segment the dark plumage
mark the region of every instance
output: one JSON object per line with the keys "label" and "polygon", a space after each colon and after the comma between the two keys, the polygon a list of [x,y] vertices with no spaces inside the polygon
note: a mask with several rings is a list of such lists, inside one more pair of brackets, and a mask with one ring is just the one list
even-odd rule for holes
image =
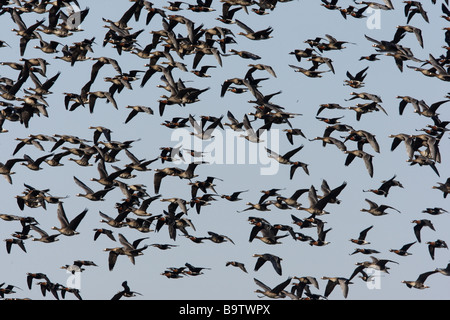
{"label": "dark plumage", "polygon": [[[323,289],[313,275],[275,279],[273,288],[254,278],[256,298],[333,299],[332,291],[339,285],[345,299],[350,285],[363,280],[353,292],[355,298],[377,296],[375,290],[361,291],[380,280],[366,268],[383,272],[381,281],[387,298],[410,298],[404,287],[388,284],[406,271],[420,276],[407,286],[425,289],[424,281],[435,272],[421,269],[420,249],[428,250],[431,263],[445,257],[446,241],[429,237],[447,230],[445,202],[450,191],[450,177],[433,184],[433,175],[448,174],[449,119],[450,35],[448,1],[400,1],[395,11],[391,0],[376,1],[207,0],[154,2],[148,1],[0,0],[0,18],[2,22],[0,94],[0,174],[5,177],[0,218],[5,254],[1,260],[6,282],[0,284],[1,299],[41,296],[58,299],[79,299],[100,294],[118,300],[138,295],[129,284],[138,284],[145,300],[158,291],[160,298],[178,299],[189,285],[188,298],[245,299],[253,290],[245,280],[251,272],[279,277],[296,270],[342,269],[351,258],[372,256],[345,275],[325,278]],[[71,271],[66,280],[76,280],[91,258],[97,261],[97,254],[104,262],[84,273],[83,277],[107,272],[119,290],[107,292],[99,277],[89,279],[91,291],[51,280],[58,272]],[[61,254],[68,248],[70,254],[84,253],[54,274],[45,257]],[[424,298],[446,298],[445,278],[432,276],[435,288]],[[166,276],[167,288],[175,288],[170,295],[149,283],[157,274]],[[162,262],[185,257],[191,262],[159,271],[154,268]],[[22,274],[21,258],[29,259],[29,264],[49,268]],[[401,263],[377,257],[396,244],[387,255],[400,255]],[[256,246],[274,250],[249,257],[247,249]],[[221,272],[228,272],[225,286],[215,286],[212,277],[221,279]],[[26,278],[30,292],[17,288],[21,277]],[[148,264],[137,258],[149,248]],[[397,152],[392,152],[403,142],[407,153]],[[387,40],[370,38],[370,34],[387,35]],[[450,267],[434,271],[448,276]],[[416,211],[415,221],[402,219]],[[387,204],[378,204],[370,198],[385,199]],[[401,133],[388,133],[395,126]],[[389,275],[390,261],[396,268]]]}
{"label": "dark plumage", "polygon": [[435,230],[434,226],[430,220],[426,219],[423,219],[419,220],[414,220],[411,222],[416,224],[415,225],[413,229],[418,242],[420,243],[421,241],[421,231],[424,226],[428,227],[432,230],[435,231]]}
{"label": "dark plumage", "polygon": [[264,253],[266,254],[254,254],[253,257],[257,257],[257,260],[254,269],[254,271],[258,271],[266,262],[270,262],[277,274],[282,275],[282,269],[281,264],[282,258],[279,257],[268,253]]}

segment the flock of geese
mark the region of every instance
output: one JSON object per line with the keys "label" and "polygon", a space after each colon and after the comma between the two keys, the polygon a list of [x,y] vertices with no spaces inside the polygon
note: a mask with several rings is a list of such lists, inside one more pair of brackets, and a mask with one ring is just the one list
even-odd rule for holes
{"label": "flock of geese", "polygon": [[[251,254],[249,261],[221,256],[222,267],[235,267],[253,282],[254,297],[297,300],[339,298],[331,292],[339,285],[344,298],[351,297],[352,286],[375,281],[369,270],[379,271],[387,282],[392,270],[408,265],[409,250],[423,244],[430,260],[446,254],[446,239],[429,238],[438,228],[432,219],[448,213],[444,206],[437,205],[415,209],[423,216],[410,219],[411,225],[397,227],[415,239],[399,246],[401,239],[389,234],[389,242],[399,247],[385,252],[368,247],[371,229],[383,228],[382,217],[349,240],[357,247],[345,256],[369,256],[342,275],[291,274],[286,280],[286,262],[272,248],[289,246],[298,254],[305,245],[318,251],[340,245],[329,239],[340,226],[328,220],[342,204],[356,202],[346,191],[356,185],[364,190],[366,207],[352,209],[377,217],[405,213],[390,201],[392,192],[411,192],[407,188],[422,189],[445,200],[450,190],[450,178],[445,177],[449,122],[443,115],[450,99],[450,92],[435,92],[438,101],[425,101],[419,96],[395,96],[398,106],[386,106],[380,93],[365,92],[366,78],[381,63],[389,64],[392,56],[391,72],[404,74],[408,82],[424,76],[439,84],[450,82],[450,26],[434,32],[442,38],[440,52],[429,52],[427,57],[416,57],[404,41],[413,34],[420,49],[427,49],[427,40],[415,23],[439,24],[450,20],[449,1],[409,1],[380,3],[365,1],[314,1],[325,17],[334,13],[341,16],[344,25],[352,19],[366,19],[370,8],[386,13],[399,10],[406,23],[392,30],[392,39],[382,40],[364,34],[364,40],[373,50],[348,67],[343,78],[339,78],[334,53],[344,55],[347,47],[359,45],[327,34],[299,41],[301,30],[291,42],[292,52],[278,52],[278,61],[262,63],[264,53],[250,49],[253,43],[271,45],[271,39],[277,35],[277,24],[263,27],[254,22],[277,16],[280,6],[301,10],[303,3],[293,0],[206,0],[154,3],[144,0],[130,0],[126,12],[106,8],[110,2],[103,1],[104,11],[93,13],[88,4],[75,0],[0,0],[0,19],[4,25],[14,24],[15,42],[1,40],[0,52],[13,51],[14,61],[0,61],[0,141],[3,149],[0,170],[3,177],[2,203],[14,203],[15,212],[0,212],[2,231],[14,224],[15,233],[1,231],[8,259],[40,249],[42,256],[55,255],[53,245],[82,237],[100,253],[93,260],[75,256],[73,263],[52,267],[76,275],[100,268],[120,279],[117,290],[105,294],[114,300],[139,296],[146,299],[155,298],[129,289],[140,285],[127,273],[118,275],[117,264],[129,260],[135,269],[152,247],[162,251],[179,251],[182,258],[193,247],[207,243],[240,246],[231,224],[226,235],[213,229],[225,228],[234,214],[249,225],[248,244],[259,242],[268,251]],[[277,186],[263,187],[256,178],[251,191],[222,175],[221,168],[204,160],[205,152],[180,145],[161,145],[157,151],[138,146],[149,138],[159,144],[176,129],[188,129],[193,139],[209,142],[219,130],[234,130],[249,144],[262,144],[268,158],[279,164],[279,171],[270,183],[299,186],[294,190]],[[348,103],[359,102],[347,108],[336,102],[317,102],[312,119],[302,119],[304,113],[274,101],[284,93],[268,88],[265,83],[281,78],[280,63],[299,75],[299,81],[315,82],[334,77],[335,86],[351,90]],[[54,280],[54,274],[35,269],[32,262],[27,263],[28,272],[21,275],[26,287],[16,281],[15,269],[6,263],[1,276],[0,294],[3,299],[23,299],[39,285],[41,297],[82,299],[84,290]],[[435,177],[435,185],[406,186],[396,174],[380,181],[376,159],[388,153],[397,153],[421,175]],[[403,117],[413,112],[427,121],[426,127],[411,133],[395,133],[385,136],[360,127],[378,111],[391,118],[396,113]],[[363,188],[354,176],[332,186],[318,171],[316,164],[301,158],[307,147],[320,143],[325,150],[309,159],[327,157],[345,170],[350,167],[361,180],[369,177],[375,186]],[[144,117],[148,138],[120,139],[120,129],[103,125],[86,125],[86,133],[70,134],[71,118],[87,124],[96,114],[101,119],[116,118],[120,111],[127,115],[118,121],[131,134]],[[214,273],[215,269],[190,260],[158,271],[158,277],[171,279],[191,278]],[[414,278],[400,281],[409,288],[427,289],[426,279],[450,275],[449,264],[420,272]],[[54,113],[62,113],[67,133],[36,133],[42,121],[51,121]],[[53,187],[51,176],[60,167],[69,167],[70,179],[63,184],[76,193]],[[102,17],[103,39],[81,28],[92,23],[89,19],[94,14]],[[271,131],[283,132],[279,150],[262,142]],[[235,77],[223,79],[221,72],[236,61],[243,63]],[[206,230],[200,228],[202,217],[216,213],[219,223]],[[209,114],[197,115],[197,109],[211,90],[219,93],[207,101]],[[240,106],[232,109],[217,108],[226,99],[240,99]],[[131,93],[132,99],[141,99],[141,104],[124,105],[120,97]],[[77,82],[71,82],[72,73],[88,65],[89,75],[77,75]],[[100,222],[80,231],[90,215],[100,217]],[[429,6],[441,6],[442,17],[428,16]],[[278,277],[267,280],[259,278],[259,270],[272,271]],[[302,179],[310,178],[321,179],[318,185],[305,185]],[[309,136],[312,127],[323,128],[321,136]],[[140,69],[125,70],[131,60],[140,64]],[[10,197],[8,189],[20,186],[21,193]],[[229,204],[240,204],[237,213],[229,212]],[[57,59],[65,66],[63,70],[54,70]],[[35,173],[41,175],[32,184],[27,180]],[[215,25],[204,22],[203,17],[214,18]],[[41,248],[32,248],[31,241],[41,242]],[[97,248],[101,240],[110,244],[105,248]],[[344,120],[347,110],[355,115]],[[387,140],[391,150],[382,150]],[[28,135],[16,137],[15,130]],[[92,213],[91,204],[101,210]],[[81,34],[82,40],[72,41]]]}

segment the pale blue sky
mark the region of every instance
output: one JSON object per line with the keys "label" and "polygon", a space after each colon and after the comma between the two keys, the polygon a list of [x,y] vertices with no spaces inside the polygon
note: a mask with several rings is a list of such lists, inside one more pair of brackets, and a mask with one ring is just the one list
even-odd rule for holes
{"label": "pale blue sky", "polygon": [[[394,260],[389,274],[381,274],[379,289],[369,289],[360,278],[354,278],[347,299],[449,299],[447,278],[439,274],[432,275],[426,282],[431,288],[424,290],[409,289],[400,281],[416,279],[420,273],[447,266],[450,255],[448,249],[437,249],[434,262],[430,257],[425,242],[439,239],[448,240],[449,215],[431,216],[421,212],[428,207],[449,208],[441,192],[431,188],[449,177],[448,160],[449,140],[446,134],[440,144],[442,163],[437,164],[440,178],[429,167],[409,166],[403,143],[392,153],[390,134],[404,133],[418,134],[417,130],[431,123],[431,119],[415,114],[409,104],[401,117],[398,111],[399,95],[410,95],[429,104],[442,100],[449,91],[447,83],[434,78],[429,78],[406,67],[400,73],[392,57],[382,56],[376,62],[358,61],[361,56],[376,52],[364,35],[380,40],[392,40],[397,26],[407,24],[402,5],[395,3],[395,10],[380,12],[380,29],[368,29],[365,19],[343,18],[339,12],[326,10],[318,1],[293,1],[279,4],[264,17],[238,10],[235,17],[257,30],[273,26],[272,39],[253,41],[236,34],[242,30],[236,25],[225,25],[215,19],[221,12],[221,3],[213,0],[214,13],[177,12],[206,28],[217,26],[228,27],[233,31],[237,43],[227,47],[257,53],[262,59],[254,62],[271,65],[277,74],[276,78],[263,71],[255,71],[255,77],[267,77],[259,89],[265,94],[283,91],[272,100],[290,112],[299,113],[291,122],[294,128],[301,128],[307,139],[296,136],[292,146],[280,131],[279,150],[282,154],[302,144],[304,148],[292,158],[309,164],[309,177],[300,168],[289,181],[289,167],[280,165],[276,175],[260,175],[260,164],[229,164],[201,165],[195,170],[200,179],[212,176],[223,179],[215,184],[218,194],[230,194],[235,191],[250,190],[241,195],[242,201],[233,203],[220,199],[203,208],[199,216],[192,208],[188,214],[197,229],[189,231],[196,236],[205,236],[211,231],[229,236],[236,244],[194,243],[180,235],[175,242],[168,237],[167,228],[146,234],[127,228],[113,229],[115,236],[122,232],[130,241],[149,236],[142,244],[167,243],[179,246],[164,252],[150,246],[133,266],[126,257],[120,256],[113,271],[108,271],[106,248],[120,245],[103,236],[93,242],[94,228],[110,227],[100,223],[99,210],[113,217],[117,212],[113,205],[124,197],[118,187],[108,194],[103,202],[94,202],[74,196],[82,191],[71,178],[75,175],[95,190],[102,186],[88,179],[98,176],[96,165],[85,168],[65,159],[63,168],[45,166],[39,173],[18,165],[14,167],[13,185],[1,180],[2,200],[1,213],[36,217],[41,228],[52,234],[51,226],[57,226],[56,205],[20,211],[14,197],[23,191],[25,183],[40,189],[48,188],[53,196],[67,196],[63,204],[70,219],[86,208],[90,209],[79,227],[80,236],[68,237],[60,236],[60,241],[52,244],[26,241],[27,254],[14,246],[10,255],[3,249],[0,281],[20,287],[14,296],[20,298],[53,299],[51,295],[43,298],[37,286],[27,290],[26,272],[44,272],[54,282],[65,284],[69,275],[59,267],[79,259],[94,261],[99,267],[87,267],[81,275],[81,296],[85,299],[111,299],[126,279],[132,290],[142,293],[135,299],[258,299],[254,277],[271,286],[279,284],[289,276],[312,276],[318,278],[320,289],[311,288],[314,293],[323,294],[326,284],[322,276],[350,277],[357,262],[370,260],[369,255],[351,254],[356,247],[348,239],[357,237],[360,231],[373,224],[366,239],[372,243],[366,247],[380,251],[377,258]],[[100,125],[111,129],[113,141],[137,140],[129,150],[139,158],[153,159],[159,155],[159,147],[177,144],[171,140],[172,131],[159,124],[176,116],[225,115],[229,109],[239,120],[245,113],[254,112],[251,93],[236,95],[229,92],[221,99],[220,91],[223,80],[244,76],[253,61],[234,56],[223,57],[223,67],[218,66],[214,56],[205,56],[199,65],[217,65],[208,71],[212,78],[198,78],[189,72],[173,69],[174,78],[188,81],[189,86],[211,89],[200,95],[200,101],[185,107],[168,106],[162,118],[158,113],[158,99],[165,91],[158,87],[160,74],[154,75],[142,89],[136,81],[132,90],[125,89],[115,96],[119,110],[99,99],[92,114],[82,106],[72,112],[65,110],[63,92],[78,92],[89,79],[93,61],[77,62],[74,67],[32,47],[39,42],[33,39],[28,45],[24,58],[43,57],[50,62],[46,75],[62,74],[47,97],[49,117],[32,117],[29,130],[17,123],[6,122],[4,126],[9,132],[0,134],[1,163],[10,158],[19,138],[32,134],[68,134],[91,140],[93,132],[89,127]],[[291,196],[296,189],[314,187],[319,190],[323,178],[334,188],[345,181],[349,184],[340,195],[341,205],[331,204],[326,208],[331,214],[322,217],[330,231],[326,239],[330,244],[323,247],[314,247],[287,237],[278,245],[271,246],[255,240],[249,244],[250,225],[247,220],[249,216],[263,217],[271,223],[291,224],[295,230],[316,238],[316,229],[300,229],[292,224],[291,214],[303,219],[309,215],[303,211],[272,208],[269,212],[251,211],[236,213],[246,208],[246,202],[257,202],[263,190],[280,187],[282,196]],[[343,165],[346,156],[334,146],[322,147],[320,142],[307,140],[322,135],[326,125],[315,118],[319,104],[338,103],[344,106],[353,106],[362,100],[347,101],[352,91],[378,94],[388,115],[381,112],[366,114],[357,122],[353,110],[323,110],[321,117],[344,117],[341,122],[375,134],[382,150],[378,155],[366,146],[368,152],[374,155],[374,177],[370,178],[360,158],[347,167]],[[101,47],[105,31],[103,18],[118,20],[131,3],[123,0],[79,1],[82,8],[89,7],[90,11],[82,27],[85,31],[61,39],[44,34],[42,38],[68,44],[95,36],[94,53],[88,53],[90,57],[108,56],[116,59],[124,72],[135,69],[144,71],[147,61],[125,52],[120,55],[109,45]],[[335,74],[328,72],[318,79],[308,78],[290,68],[289,64],[308,67],[309,61],[297,62],[289,52],[308,47],[305,40],[326,35],[350,42],[340,51],[330,51],[322,53],[333,60]],[[449,24],[441,18],[440,3],[434,5],[429,0],[423,4],[431,21],[427,23],[415,15],[409,23],[423,30],[424,46],[422,50],[413,34],[408,33],[400,43],[410,48],[416,57],[423,60],[445,53],[443,28]],[[19,39],[9,29],[16,27],[6,12],[0,19],[3,30],[2,37],[11,47],[1,48],[2,61],[19,61],[18,49]],[[436,230],[422,229],[422,242],[411,246],[411,256],[401,257],[388,251],[415,240],[412,223],[413,219],[431,219]],[[162,198],[178,197],[190,200],[190,187],[185,180],[167,176],[163,181],[160,191]],[[151,41],[150,31],[162,29],[160,16],[155,16],[149,25],[145,25],[146,10],[142,10],[140,21],[130,20],[132,31],[144,29],[137,42],[143,47]],[[208,268],[202,276],[168,279],[160,274],[167,268],[183,266],[186,262]],[[269,264],[254,272],[255,253],[271,253],[282,257],[283,274],[278,276]],[[362,192],[395,175],[405,188],[393,188],[387,198]],[[369,65],[364,88],[356,90],[344,85],[347,70],[354,74]],[[360,210],[368,207],[365,198],[394,207],[402,212],[389,211],[388,215],[376,217]],[[115,69],[105,65],[90,90],[107,90],[110,86],[101,78],[116,75]],[[129,111],[126,105],[144,105],[154,109],[155,115],[140,114],[128,123],[124,123]],[[139,173],[135,179],[123,182],[144,184],[153,196],[153,171]],[[2,241],[21,228],[19,223],[0,221]],[[25,146],[16,156],[27,154],[34,158],[46,154],[31,146]],[[231,259],[245,263],[248,274],[224,264]],[[149,207],[153,214],[159,214],[167,207],[165,202],[156,201]],[[17,72],[2,65],[0,75],[15,79]],[[441,120],[449,119],[448,105],[444,104],[439,110]],[[44,16],[28,13],[23,20],[30,24]],[[150,166],[153,170],[173,165],[157,161]],[[183,61],[192,71],[192,56],[186,56]],[[121,152],[119,166],[128,163],[128,158]],[[338,289],[328,299],[343,299]],[[185,26],[178,25],[175,32],[186,35]],[[304,194],[298,201],[308,207],[308,199]],[[347,141],[347,149],[356,148],[356,143]],[[339,1],[339,5],[345,7],[353,1]],[[43,142],[47,153],[53,144]],[[167,2],[154,2],[159,9]],[[409,61],[405,64],[419,66],[416,62]],[[29,79],[24,88],[34,85]],[[274,129],[287,129],[286,124]],[[108,173],[114,170],[107,164]]]}

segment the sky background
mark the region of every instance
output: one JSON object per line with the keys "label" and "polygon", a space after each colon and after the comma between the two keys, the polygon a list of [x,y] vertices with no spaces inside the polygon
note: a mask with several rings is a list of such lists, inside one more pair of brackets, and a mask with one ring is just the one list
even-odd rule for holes
{"label": "sky background", "polygon": [[[406,24],[402,3],[395,1],[395,10],[380,12],[379,29],[368,29],[367,19],[343,18],[338,11],[330,11],[321,6],[321,1],[294,1],[278,4],[275,9],[262,16],[240,10],[234,16],[256,30],[273,26],[272,39],[253,41],[236,34],[242,30],[236,25],[225,25],[215,19],[221,14],[221,3],[215,0],[212,6],[216,11],[206,13],[176,12],[207,28],[218,26],[231,28],[237,44],[228,45],[228,49],[247,50],[262,57],[257,62],[234,56],[223,57],[223,67],[219,66],[213,56],[204,56],[199,65],[216,65],[207,71],[211,78],[199,78],[189,72],[173,69],[174,78],[189,81],[188,86],[211,89],[200,95],[200,101],[182,108],[176,105],[167,107],[162,118],[158,113],[158,98],[167,92],[158,87],[160,74],[155,74],[142,89],[138,81],[133,83],[133,90],[125,89],[115,96],[119,110],[99,99],[92,114],[82,106],[71,112],[64,109],[64,92],[78,92],[89,79],[93,61],[76,62],[74,66],[53,57],[63,53],[45,54],[34,48],[38,40],[29,41],[24,58],[42,57],[48,60],[47,77],[62,72],[47,98],[49,117],[32,117],[28,130],[18,123],[6,122],[4,126],[9,132],[0,134],[1,163],[10,159],[18,139],[33,134],[66,134],[92,140],[91,126],[103,126],[112,129],[112,139],[118,141],[137,140],[130,151],[140,159],[155,159],[161,146],[174,146],[178,142],[171,139],[173,131],[159,124],[176,116],[200,115],[225,116],[229,110],[239,119],[254,110],[250,93],[220,95],[221,85],[225,79],[244,76],[250,62],[271,65],[277,74],[276,78],[263,71],[255,71],[255,77],[267,77],[259,89],[265,94],[283,91],[271,101],[299,115],[290,121],[295,128],[301,128],[307,139],[296,136],[292,146],[280,131],[278,150],[282,154],[302,144],[304,148],[292,158],[308,164],[310,176],[298,169],[293,179],[289,180],[289,167],[281,165],[275,175],[261,175],[261,164],[227,164],[199,165],[196,170],[199,180],[212,176],[222,179],[215,184],[218,194],[230,194],[235,191],[250,190],[241,195],[242,201],[232,203],[220,198],[197,214],[193,208],[187,214],[197,229],[189,233],[202,237],[210,231],[229,236],[234,242],[196,244],[181,236],[174,241],[169,238],[167,229],[144,234],[129,228],[113,229],[115,235],[122,233],[131,242],[137,238],[150,237],[141,244],[163,243],[176,244],[174,249],[163,251],[149,246],[133,266],[127,257],[120,256],[112,272],[108,270],[108,254],[103,249],[121,245],[104,236],[93,242],[94,228],[112,228],[100,222],[99,210],[112,217],[118,213],[114,205],[124,197],[119,188],[108,193],[103,202],[93,202],[75,195],[83,191],[73,180],[74,175],[96,191],[102,186],[88,179],[98,177],[97,166],[81,167],[65,158],[62,167],[43,166],[43,170],[35,172],[19,165],[15,165],[12,186],[4,178],[0,185],[2,204],[1,213],[35,217],[40,227],[51,234],[51,226],[59,226],[56,214],[57,206],[49,204],[47,208],[19,209],[15,197],[24,191],[24,183],[39,189],[49,189],[53,196],[66,196],[64,207],[70,220],[87,207],[88,212],[78,229],[79,235],[71,237],[60,236],[58,242],[49,244],[25,240],[27,254],[15,245],[9,255],[3,247],[0,282],[19,286],[13,297],[53,300],[51,293],[43,297],[37,285],[27,290],[26,272],[43,272],[53,281],[65,285],[69,275],[60,267],[76,260],[93,260],[99,267],[87,267],[81,275],[80,292],[83,299],[111,299],[126,279],[132,290],[143,294],[133,299],[258,299],[254,277],[272,287],[293,276],[312,276],[318,278],[320,289],[311,288],[313,293],[324,294],[326,283],[322,276],[350,277],[358,262],[371,260],[368,255],[349,255],[358,247],[348,240],[357,237],[362,230],[373,225],[366,238],[371,244],[365,247],[380,251],[375,257],[394,260],[389,274],[382,273],[378,289],[371,289],[359,278],[353,278],[347,299],[449,299],[449,279],[440,274],[431,275],[426,282],[431,288],[424,290],[409,289],[401,280],[414,280],[423,272],[445,267],[449,261],[450,253],[447,249],[436,249],[435,260],[431,259],[425,242],[439,239],[448,240],[449,215],[431,216],[421,212],[428,207],[449,208],[440,191],[431,188],[449,177],[449,140],[446,134],[440,144],[442,163],[437,164],[440,178],[429,167],[409,166],[403,143],[391,153],[391,134],[405,133],[413,134],[433,121],[414,113],[410,104],[400,116],[397,95],[410,95],[429,104],[442,100],[449,91],[447,83],[435,78],[429,78],[406,67],[400,73],[392,57],[380,56],[379,62],[358,61],[361,56],[376,52],[364,35],[380,40],[392,40],[397,26]],[[346,181],[347,186],[340,195],[341,204],[330,204],[325,209],[331,213],[322,217],[326,224],[328,246],[317,247],[286,237],[277,245],[267,245],[256,239],[249,243],[250,227],[248,216],[263,217],[271,223],[292,225],[295,230],[316,238],[316,229],[301,229],[292,224],[291,214],[303,219],[310,215],[304,211],[272,209],[267,212],[252,211],[236,212],[246,208],[246,202],[258,202],[262,190],[279,188],[282,195],[289,197],[298,189],[314,186],[318,191],[324,178],[333,189]],[[353,110],[323,110],[321,117],[343,117],[341,122],[375,134],[381,151],[378,155],[367,145],[364,149],[373,155],[374,176],[369,176],[360,158],[347,167],[343,165],[347,156],[333,146],[322,147],[321,142],[307,140],[322,135],[326,125],[315,118],[319,104],[335,102],[348,107],[364,101],[359,99],[348,101],[351,91],[374,93],[380,96],[387,115],[382,112],[367,113],[357,122]],[[147,61],[125,51],[120,56],[110,44],[101,47],[106,30],[102,17],[117,21],[132,3],[124,0],[79,1],[82,9],[90,7],[89,14],[81,26],[83,30],[66,39],[43,34],[44,39],[69,44],[95,36],[92,57],[106,56],[116,59],[124,72],[131,70],[146,70]],[[444,54],[444,29],[449,23],[441,18],[441,1],[434,5],[426,0],[423,5],[428,14],[430,24],[417,15],[408,23],[423,30],[424,48],[420,47],[414,35],[408,33],[399,43],[410,48],[417,58],[423,60]],[[296,73],[288,64],[309,67],[311,62],[303,60],[299,63],[289,52],[308,47],[305,40],[326,35],[350,42],[341,51],[329,51],[321,54],[332,59],[335,70],[315,79]],[[0,18],[2,37],[11,47],[0,48],[1,61],[19,61],[19,39],[10,29],[17,27],[6,12]],[[190,187],[187,180],[168,177],[162,180],[161,198],[177,197],[190,200]],[[410,247],[411,256],[402,257],[388,251],[415,240],[412,219],[432,220],[436,230],[422,229],[422,242]],[[144,29],[137,39],[141,48],[151,42],[151,30],[162,30],[160,16],[155,16],[149,25],[145,25],[146,10],[142,10],[140,21],[131,20],[129,26],[135,31]],[[209,268],[200,276],[168,279],[160,274],[167,268],[182,266],[186,263]],[[254,272],[255,253],[272,253],[282,258],[282,276],[278,275],[269,264]],[[368,66],[365,88],[356,90],[344,85],[347,70],[354,74]],[[375,188],[395,175],[405,188],[392,188],[387,198],[362,191]],[[390,210],[388,215],[376,217],[360,210],[368,207],[365,198],[397,208],[401,213]],[[108,90],[109,84],[102,78],[118,74],[111,66],[105,65],[90,90]],[[154,109],[155,115],[139,114],[126,125],[127,105],[143,105]],[[133,180],[122,180],[130,184],[144,184],[153,196],[153,171],[139,173]],[[49,152],[53,144],[42,142],[45,153],[32,146],[24,146],[16,156],[30,155],[34,159]],[[0,227],[2,241],[21,229],[20,223],[1,220]],[[167,202],[154,201],[148,210],[155,215],[167,208]],[[16,79],[18,72],[2,65],[0,75]],[[248,273],[224,264],[232,260],[244,262]],[[27,25],[46,16],[31,13],[22,16]],[[443,104],[438,111],[441,120],[449,120],[448,104]],[[149,166],[154,170],[175,165],[158,161]],[[338,287],[328,299],[344,299]],[[125,165],[130,160],[120,152],[118,166]],[[174,32],[186,35],[185,25],[177,25]],[[192,55],[182,61],[192,70]],[[356,143],[347,141],[348,150],[356,149]],[[339,1],[339,6],[346,7],[353,1]],[[308,207],[306,194],[298,201]],[[154,6],[160,8],[167,2],[157,1]],[[23,88],[34,86],[29,78]],[[407,61],[408,65],[421,66],[417,62]],[[285,124],[274,129],[287,129]],[[65,299],[75,299],[70,293]],[[107,164],[108,173],[114,170]],[[183,169],[188,165],[175,164]]]}

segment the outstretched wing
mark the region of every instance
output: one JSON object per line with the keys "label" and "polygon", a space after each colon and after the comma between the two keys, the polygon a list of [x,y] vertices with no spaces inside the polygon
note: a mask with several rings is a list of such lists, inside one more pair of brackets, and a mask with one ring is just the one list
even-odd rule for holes
{"label": "outstretched wing", "polygon": [[72,230],[76,230],[76,229],[81,221],[87,213],[88,209],[87,208],[85,209],[71,221],[69,225]]}
{"label": "outstretched wing", "polygon": [[86,192],[86,193],[90,194],[94,193],[92,189],[91,189],[85,184],[77,178],[74,175],[73,178],[77,185],[84,189]]}

